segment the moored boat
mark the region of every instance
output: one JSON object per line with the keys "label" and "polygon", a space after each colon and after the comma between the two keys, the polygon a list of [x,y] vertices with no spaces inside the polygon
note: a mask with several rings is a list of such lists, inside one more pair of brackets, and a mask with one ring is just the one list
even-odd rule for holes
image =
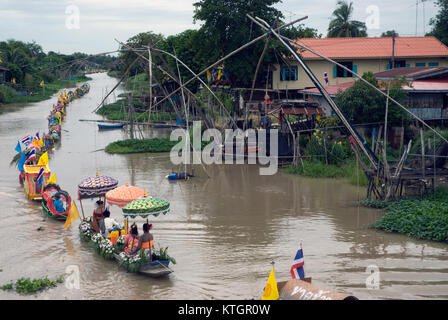
{"label": "moored boat", "polygon": [[100,130],[107,130],[120,129],[124,127],[124,124],[98,124],[99,131]]}

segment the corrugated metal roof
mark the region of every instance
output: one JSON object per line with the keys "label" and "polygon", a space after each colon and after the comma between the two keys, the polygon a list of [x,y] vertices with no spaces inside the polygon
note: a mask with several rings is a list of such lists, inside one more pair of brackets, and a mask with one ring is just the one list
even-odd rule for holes
{"label": "corrugated metal roof", "polygon": [[[359,37],[355,38],[303,38],[296,41],[327,57],[334,59],[363,58],[390,58],[392,51],[392,37],[378,37],[374,38],[364,37]],[[443,44],[433,36],[427,37],[395,37],[395,58],[412,57],[448,57],[448,47]],[[302,51],[303,59],[322,59],[308,51]]]}

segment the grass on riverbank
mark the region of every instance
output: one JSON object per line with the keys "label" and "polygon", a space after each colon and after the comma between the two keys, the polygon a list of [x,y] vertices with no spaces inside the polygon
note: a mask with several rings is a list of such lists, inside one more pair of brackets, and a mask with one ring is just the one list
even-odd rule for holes
{"label": "grass on riverbank", "polygon": [[35,90],[33,90],[33,96],[24,96],[18,95],[16,91],[9,87],[1,88],[0,91],[4,92],[3,102],[0,102],[0,104],[20,103],[35,102],[43,101],[51,98],[51,96],[58,92],[61,89],[68,88],[72,88],[76,87],[76,84],[80,82],[86,82],[92,79],[83,75],[76,78],[72,80],[57,80],[53,82],[45,84],[45,88],[39,87]]}
{"label": "grass on riverbank", "polygon": [[[104,116],[109,120],[114,120],[127,121],[127,115],[128,111],[127,104],[127,100],[123,99],[120,99],[115,102],[111,104],[106,105],[97,110],[96,114]],[[176,118],[175,113],[159,113],[151,112],[151,122],[156,123],[164,122],[169,121]],[[141,122],[143,123],[148,122],[148,113],[136,111],[135,113],[137,122]],[[142,103],[138,99],[134,99],[134,108],[138,109],[144,107]],[[122,104],[126,105],[123,111],[123,109]]]}
{"label": "grass on riverbank", "polygon": [[168,138],[153,138],[151,139],[130,139],[121,141],[117,141],[110,144],[105,148],[105,152],[112,154],[119,154],[142,153],[153,153],[170,152],[173,147],[179,142],[177,141],[172,141]]}
{"label": "grass on riverbank", "polygon": [[371,227],[388,232],[395,232],[404,234],[416,238],[444,242],[448,242],[448,188],[438,187],[434,193],[421,198],[417,197],[406,198],[393,202],[387,202],[372,200],[367,200],[363,201],[364,205],[371,207],[383,209],[388,213],[378,221],[372,224]]}
{"label": "grass on riverbank", "polygon": [[344,178],[348,180],[351,184],[358,185],[358,176],[359,178],[359,185],[363,186],[367,186],[367,179],[360,166],[357,171],[356,161],[354,160],[348,161],[341,165],[333,165],[331,164],[327,165],[320,161],[316,160],[309,161],[304,161],[303,167],[299,161],[297,168],[295,165],[291,165],[285,170],[291,174],[295,174],[308,177],[319,178]]}

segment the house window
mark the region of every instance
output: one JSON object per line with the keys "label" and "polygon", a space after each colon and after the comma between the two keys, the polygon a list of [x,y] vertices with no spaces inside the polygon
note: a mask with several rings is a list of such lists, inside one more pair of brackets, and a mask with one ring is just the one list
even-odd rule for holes
{"label": "house window", "polygon": [[431,67],[438,67],[439,65],[439,63],[437,62],[432,62],[428,63],[428,66]]}
{"label": "house window", "polygon": [[426,63],[424,62],[418,62],[414,65],[417,67],[426,67]]}
{"label": "house window", "polygon": [[296,66],[283,66],[281,69],[280,80],[283,81],[297,81],[298,79],[298,67]]}
{"label": "house window", "polygon": [[[352,77],[352,74],[346,70],[339,66],[335,66],[334,69],[334,78],[341,78]],[[353,68],[357,66],[354,66],[352,61],[345,61],[343,62],[338,62],[338,63],[355,72],[356,72]]]}

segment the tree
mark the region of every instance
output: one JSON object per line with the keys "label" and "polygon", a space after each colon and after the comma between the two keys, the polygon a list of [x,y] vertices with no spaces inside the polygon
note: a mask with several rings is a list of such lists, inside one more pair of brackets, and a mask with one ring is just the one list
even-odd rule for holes
{"label": "tree", "polygon": [[338,7],[334,10],[332,15],[333,19],[329,24],[328,33],[328,38],[341,37],[367,37],[366,27],[365,23],[351,19],[353,12],[353,2],[349,4],[345,1],[338,0],[337,5]]}
{"label": "tree", "polygon": [[387,31],[382,33],[381,36],[382,37],[399,37],[399,35],[396,31],[395,33],[395,30],[389,30]]}
{"label": "tree", "polygon": [[[282,15],[273,5],[281,1],[279,0],[202,0],[194,4],[194,21],[204,21],[199,32],[203,40],[200,50],[202,56],[208,56],[207,64],[210,64],[258,36],[262,34],[262,29],[248,19],[246,14],[259,17],[269,23],[274,22],[278,14],[281,19]],[[249,85],[252,78],[260,55],[264,46],[264,42],[259,42],[242,51],[225,62],[225,69],[229,74],[232,81],[233,85],[241,85],[245,86]]]}
{"label": "tree", "polygon": [[[362,81],[357,80],[354,85],[343,92],[339,92],[335,98],[335,102],[341,109],[347,118],[348,118],[354,123],[368,123],[384,121],[385,113],[386,97]],[[407,82],[403,79],[395,79],[391,84],[389,95],[394,99],[402,104],[405,100],[407,96],[406,92],[402,90],[402,85]],[[407,113],[389,100],[388,122],[391,124],[399,124],[403,118],[407,119]],[[363,74],[363,78],[378,88],[382,87],[382,90],[387,87],[387,83],[382,83],[379,85],[377,80],[371,71]]]}
{"label": "tree", "polygon": [[426,35],[434,36],[440,40],[440,41],[446,45],[448,45],[448,0],[437,0],[437,4],[440,8],[438,13],[435,17],[430,20],[430,24],[433,28],[431,32]]}

